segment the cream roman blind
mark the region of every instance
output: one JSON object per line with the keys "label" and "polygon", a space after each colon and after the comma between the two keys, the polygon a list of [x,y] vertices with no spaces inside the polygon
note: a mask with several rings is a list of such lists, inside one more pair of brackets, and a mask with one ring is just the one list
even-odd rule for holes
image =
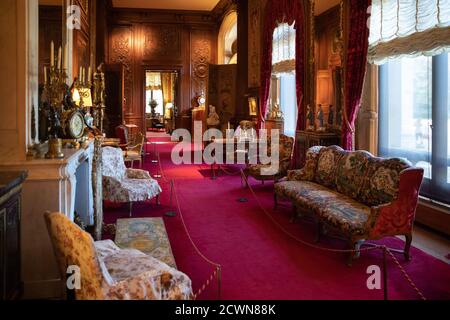
{"label": "cream roman blind", "polygon": [[388,59],[393,59],[405,56],[434,55],[450,50],[450,0],[373,0],[371,10],[368,61],[377,64],[382,64]]}
{"label": "cream roman blind", "polygon": [[273,37],[272,60],[272,67],[273,73],[286,73],[295,71],[295,48],[296,30],[294,29],[294,25],[289,25],[286,23],[282,23],[274,30]]}

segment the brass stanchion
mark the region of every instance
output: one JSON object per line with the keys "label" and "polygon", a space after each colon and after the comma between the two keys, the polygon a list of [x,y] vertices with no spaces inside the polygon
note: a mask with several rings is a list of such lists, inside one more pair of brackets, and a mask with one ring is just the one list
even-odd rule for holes
{"label": "brass stanchion", "polygon": [[170,200],[169,205],[172,211],[169,211],[165,213],[166,216],[171,217],[175,217],[177,212],[172,210],[173,208],[172,204],[174,188],[174,183],[173,178],[170,182],[171,187]]}

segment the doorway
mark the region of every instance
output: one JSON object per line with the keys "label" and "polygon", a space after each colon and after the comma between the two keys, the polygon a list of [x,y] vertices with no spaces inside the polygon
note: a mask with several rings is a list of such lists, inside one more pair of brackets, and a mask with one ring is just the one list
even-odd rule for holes
{"label": "doorway", "polygon": [[171,134],[174,129],[175,131],[175,118],[177,113],[178,99],[178,86],[179,72],[176,70],[145,70],[144,110],[145,118],[145,126],[146,132],[165,132]]}

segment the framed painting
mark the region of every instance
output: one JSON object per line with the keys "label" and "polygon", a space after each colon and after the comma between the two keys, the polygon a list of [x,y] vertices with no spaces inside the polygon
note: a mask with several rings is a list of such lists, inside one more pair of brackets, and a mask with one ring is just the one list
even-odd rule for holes
{"label": "framed painting", "polygon": [[258,114],[258,108],[259,110],[258,102],[258,98],[256,97],[250,97],[248,98],[249,110],[249,115],[252,116],[257,116]]}

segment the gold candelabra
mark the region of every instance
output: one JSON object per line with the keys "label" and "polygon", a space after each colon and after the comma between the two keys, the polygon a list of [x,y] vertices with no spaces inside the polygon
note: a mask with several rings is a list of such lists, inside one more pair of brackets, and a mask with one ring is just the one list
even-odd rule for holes
{"label": "gold candelabra", "polygon": [[101,71],[103,64],[102,64],[97,68],[97,72],[94,73],[93,80],[93,105],[95,109],[95,114],[94,121],[97,127],[103,133],[103,127],[105,104],[105,77],[103,72]]}
{"label": "gold candelabra", "polygon": [[61,131],[61,120],[60,118],[63,111],[63,101],[68,88],[66,81],[67,79],[67,74],[66,69],[56,68],[53,63],[49,69],[49,74],[47,78],[47,69],[45,69],[45,77],[44,94],[45,100],[51,108],[52,120],[51,135],[48,144],[48,151],[45,155],[46,158],[51,159],[59,159],[64,157],[62,150],[62,141],[59,135]]}

